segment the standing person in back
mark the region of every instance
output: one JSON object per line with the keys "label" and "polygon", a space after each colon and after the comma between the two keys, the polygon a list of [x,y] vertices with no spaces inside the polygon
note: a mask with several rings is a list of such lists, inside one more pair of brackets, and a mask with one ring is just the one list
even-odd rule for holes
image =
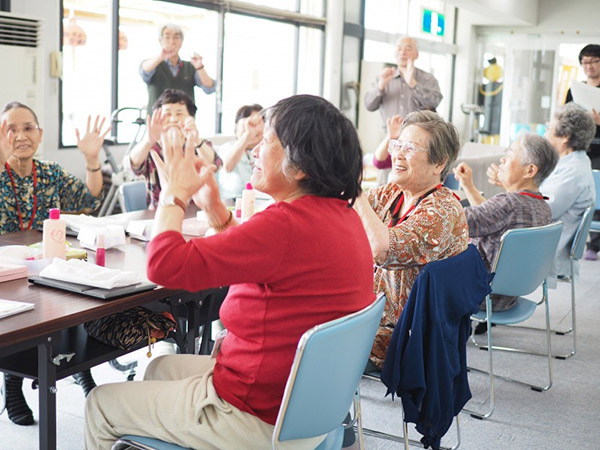
{"label": "standing person in back", "polygon": [[[596,44],[588,44],[579,52],[579,61],[586,76],[586,84],[600,88],[600,45]],[[600,113],[597,109],[592,109],[591,116],[596,126],[595,135],[589,147],[588,155],[591,161],[592,167],[594,169],[600,170]],[[584,258],[588,260],[598,260],[597,254],[600,249],[600,233],[590,233],[591,240],[588,245]],[[566,103],[574,101],[570,88],[567,93]],[[595,212],[594,216],[594,220],[600,220],[600,212]]]}
{"label": "standing person in back", "polygon": [[182,61],[179,54],[185,36],[180,26],[170,23],[161,26],[159,37],[161,48],[160,53],[154,57],[142,61],[139,70],[142,79],[148,86],[148,101],[147,112],[152,111],[152,106],[166,88],[183,90],[195,102],[194,87],[198,85],[207,95],[215,92],[215,82],[206,72],[202,57],[197,53],[193,54],[190,61]]}
{"label": "standing person in back", "polygon": [[395,56],[397,63],[397,68],[387,67],[381,72],[373,87],[365,96],[365,106],[370,111],[375,111],[379,109],[385,126],[387,119],[395,115],[399,115],[403,118],[412,112],[425,109],[435,110],[442,100],[439,84],[433,75],[415,67],[415,61],[419,55],[417,43],[413,38],[403,37],[396,44]]}

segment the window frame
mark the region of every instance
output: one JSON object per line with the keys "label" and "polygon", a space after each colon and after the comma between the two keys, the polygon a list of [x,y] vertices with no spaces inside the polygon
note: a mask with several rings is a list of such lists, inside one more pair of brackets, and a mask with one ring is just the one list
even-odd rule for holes
{"label": "window frame", "polygon": [[[324,77],[326,29],[327,21],[325,17],[326,13],[327,0],[323,0],[322,17],[300,13],[302,0],[297,0],[296,5],[297,11],[290,11],[238,1],[228,1],[226,5],[219,0],[211,1],[183,0],[160,0],[163,2],[210,10],[218,12],[218,35],[216,39],[217,55],[215,79],[216,87],[215,134],[221,133],[222,127],[223,72],[225,25],[225,14],[232,13],[289,24],[295,27],[296,38],[292,50],[295,56],[293,85],[295,94],[298,88],[299,46],[300,27],[316,28],[323,32],[323,37],[319,70],[320,74],[320,95],[323,95],[323,81]],[[118,45],[120,0],[110,0],[110,19],[111,48],[110,81],[111,112],[118,108],[118,74],[119,54]],[[58,87],[58,118],[59,126],[58,141],[59,149],[66,149],[76,147],[72,145],[64,145],[63,140],[63,81],[59,78]],[[64,14],[64,0],[60,1],[59,48],[63,52]],[[128,142],[115,141],[114,145],[128,144]],[[111,135],[116,136],[116,129]]]}

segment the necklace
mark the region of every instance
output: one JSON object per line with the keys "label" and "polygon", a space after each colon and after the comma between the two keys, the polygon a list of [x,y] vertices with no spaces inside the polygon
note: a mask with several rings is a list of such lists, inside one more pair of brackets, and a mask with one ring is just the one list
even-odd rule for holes
{"label": "necklace", "polygon": [[[8,163],[6,161],[5,166],[8,173],[12,186],[18,215],[20,227],[21,231],[25,231],[23,224],[22,216],[19,204],[17,191],[11,169]],[[37,208],[37,196],[36,192],[37,184],[37,177],[36,168],[34,163],[32,160],[33,186],[33,191],[34,203],[31,218],[28,225],[27,230],[31,229],[35,216]]]}

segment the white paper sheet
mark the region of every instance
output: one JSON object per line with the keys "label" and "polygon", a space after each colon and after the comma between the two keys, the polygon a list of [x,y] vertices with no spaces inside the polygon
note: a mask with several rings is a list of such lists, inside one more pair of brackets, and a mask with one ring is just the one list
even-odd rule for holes
{"label": "white paper sheet", "polygon": [[74,259],[67,261],[57,258],[55,258],[52,263],[42,270],[39,275],[43,277],[90,286],[107,289],[126,286],[138,283],[142,281],[140,275],[136,272],[117,270],[119,269],[111,269],[80,260]]}
{"label": "white paper sheet", "polygon": [[600,111],[600,88],[588,85],[588,84],[577,81],[573,81],[571,87],[571,92],[574,103],[575,103],[583,107],[589,111],[593,108],[597,111]]}
{"label": "white paper sheet", "polygon": [[34,309],[34,303],[27,303],[8,300],[0,299],[0,319],[6,317],[26,311]]}

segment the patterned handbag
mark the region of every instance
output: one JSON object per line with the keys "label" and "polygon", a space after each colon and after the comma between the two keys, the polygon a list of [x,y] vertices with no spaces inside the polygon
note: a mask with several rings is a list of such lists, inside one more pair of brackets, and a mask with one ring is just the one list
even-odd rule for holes
{"label": "patterned handbag", "polygon": [[131,309],[102,318],[85,323],[84,327],[90,336],[105,344],[125,350],[131,350],[137,347],[146,340],[148,344],[148,352],[147,357],[151,357],[151,345],[158,339],[163,339],[168,336],[170,331],[174,331],[176,327],[176,323],[171,314],[167,312],[159,313],[154,312],[144,307],[139,306]]}

